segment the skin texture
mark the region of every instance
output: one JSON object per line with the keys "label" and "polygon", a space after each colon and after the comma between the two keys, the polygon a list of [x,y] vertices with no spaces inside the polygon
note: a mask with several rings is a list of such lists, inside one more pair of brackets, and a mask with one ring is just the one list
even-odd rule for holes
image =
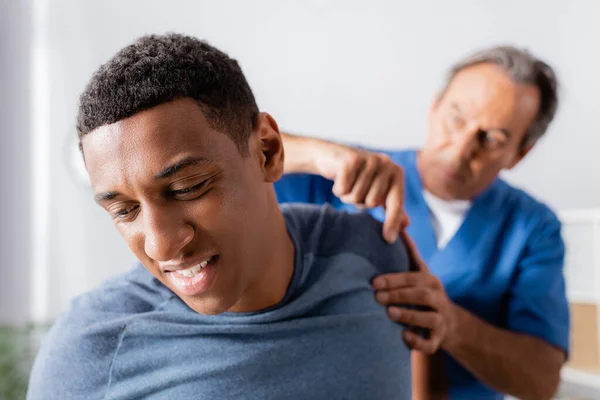
{"label": "skin texture", "polygon": [[502,169],[512,169],[527,153],[532,147],[522,148],[522,144],[528,129],[536,117],[540,102],[538,89],[532,85],[517,84],[497,66],[490,64],[479,64],[460,71],[454,78],[443,94],[434,100],[429,115],[429,132],[423,149],[418,156],[418,165],[424,187],[433,194],[443,199],[450,200],[464,199],[469,200],[476,196],[492,183]]}
{"label": "skin texture", "polygon": [[386,211],[386,216],[383,226],[383,236],[390,244],[397,240],[399,232],[409,224],[409,219],[404,210],[404,173],[401,167],[395,164],[388,155],[353,148],[345,145],[307,138],[300,137],[284,133],[282,137],[289,156],[285,160],[284,168],[287,173],[300,172],[318,174],[335,182],[332,191],[341,201],[361,207],[372,207],[383,206]]}
{"label": "skin texture", "polygon": [[[213,129],[196,102],[184,98],[157,106],[115,123],[99,127],[82,138],[82,146],[96,200],[111,216],[117,229],[135,255],[154,276],[178,295],[192,309],[203,314],[215,314],[227,311],[242,312],[257,311],[276,304],[284,297],[293,272],[294,248],[278,205],[272,185],[282,174],[284,153],[276,122],[267,113],[259,115],[249,142],[249,154],[243,157],[230,137]],[[199,262],[212,256],[214,275],[208,288],[197,295],[185,295],[174,286],[166,270]],[[196,161],[174,168],[180,162],[192,159]]]}

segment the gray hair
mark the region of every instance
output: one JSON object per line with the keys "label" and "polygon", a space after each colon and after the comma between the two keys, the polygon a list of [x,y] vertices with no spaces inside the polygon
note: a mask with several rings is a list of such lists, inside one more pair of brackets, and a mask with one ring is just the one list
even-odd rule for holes
{"label": "gray hair", "polygon": [[552,68],[547,64],[533,55],[527,50],[508,46],[497,46],[478,51],[459,61],[451,67],[447,75],[441,94],[442,97],[453,79],[461,71],[476,64],[489,63],[497,65],[509,75],[515,83],[535,85],[539,89],[540,95],[540,106],[536,118],[528,129],[525,137],[522,146],[531,145],[543,136],[555,116],[558,106],[558,83],[556,75]]}

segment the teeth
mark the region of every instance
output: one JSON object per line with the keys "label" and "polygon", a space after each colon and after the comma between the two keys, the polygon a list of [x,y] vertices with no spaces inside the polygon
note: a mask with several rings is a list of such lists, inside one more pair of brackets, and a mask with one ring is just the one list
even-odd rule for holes
{"label": "teeth", "polygon": [[193,267],[183,270],[175,271],[179,274],[186,277],[190,278],[196,276],[200,271],[202,269],[208,264],[208,260],[207,260],[200,263]]}

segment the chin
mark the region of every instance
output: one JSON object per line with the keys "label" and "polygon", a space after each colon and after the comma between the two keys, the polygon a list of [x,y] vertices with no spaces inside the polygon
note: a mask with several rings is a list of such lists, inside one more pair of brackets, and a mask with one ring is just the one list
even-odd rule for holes
{"label": "chin", "polygon": [[463,184],[455,180],[439,179],[438,182],[436,191],[430,191],[435,195],[445,200],[451,201],[454,200],[463,200],[469,198],[468,193]]}
{"label": "chin", "polygon": [[462,200],[467,200],[470,198],[464,194],[461,190],[459,190],[453,189],[455,190],[450,189],[445,191],[445,200],[451,201]]}
{"label": "chin", "polygon": [[449,184],[445,182],[440,182],[436,187],[428,189],[430,193],[439,198],[448,201],[455,200],[458,192],[456,189],[455,185]]}
{"label": "chin", "polygon": [[214,298],[210,299],[183,299],[186,304],[193,310],[199,313],[206,315],[217,315],[225,312],[229,310],[235,303],[235,301],[225,301],[225,299],[219,299]]}

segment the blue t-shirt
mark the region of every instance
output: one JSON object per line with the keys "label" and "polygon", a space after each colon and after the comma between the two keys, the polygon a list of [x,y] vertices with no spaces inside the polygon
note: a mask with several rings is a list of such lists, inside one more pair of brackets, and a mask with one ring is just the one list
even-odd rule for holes
{"label": "blue t-shirt", "polygon": [[403,244],[388,245],[380,238],[381,224],[366,213],[349,215],[328,206],[282,206],[289,233],[295,245],[295,269],[285,298],[277,305],[266,310],[250,313],[225,313],[209,317],[193,311],[140,265],[129,272],[76,299],[67,313],[58,321],[44,340],[31,375],[28,400],[102,399],[370,399],[411,399],[410,352],[402,340],[402,327],[388,320],[385,308],[375,301],[371,280],[380,273],[406,271],[409,262]]}
{"label": "blue t-shirt", "polygon": [[[416,165],[416,151],[385,151],[397,165],[403,166],[405,177],[405,209],[412,223],[407,230],[430,269],[443,283],[450,299],[489,323],[498,327],[535,336],[567,352],[569,348],[569,312],[563,270],[565,250],[561,234],[561,224],[553,212],[546,206],[520,190],[498,179],[476,198],[456,234],[443,249],[438,249],[429,209],[423,197],[423,185]],[[355,212],[355,206],[345,204],[332,194],[332,182],[319,176],[299,174],[285,175],[275,186],[279,202],[329,203],[335,208]],[[487,387],[451,357],[447,357],[447,369],[450,387],[450,397],[458,399],[503,399],[502,395]],[[381,207],[368,210],[374,217],[382,221],[386,215]]]}

